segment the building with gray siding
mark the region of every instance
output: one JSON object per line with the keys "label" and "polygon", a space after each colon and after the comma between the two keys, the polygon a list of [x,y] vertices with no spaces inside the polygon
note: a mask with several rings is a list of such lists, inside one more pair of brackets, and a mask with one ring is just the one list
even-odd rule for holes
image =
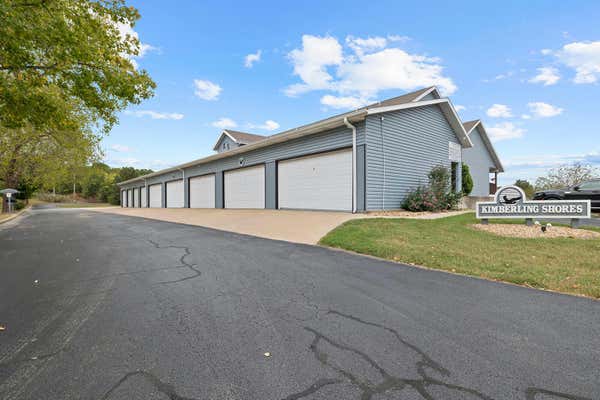
{"label": "building with gray siding", "polygon": [[497,174],[505,171],[488,136],[484,126],[481,120],[474,120],[463,123],[465,128],[473,145],[472,147],[463,149],[462,154],[463,162],[469,166],[470,171],[473,181],[473,189],[470,195],[476,197],[484,197],[495,193],[497,184]]}
{"label": "building with gray siding", "polygon": [[129,189],[138,188],[136,205],[175,207],[238,208],[290,208],[332,210],[359,212],[365,211],[398,209],[407,193],[419,185],[427,183],[427,175],[433,166],[443,165],[456,171],[455,189],[460,191],[460,164],[465,150],[472,148],[473,143],[449,99],[442,98],[435,86],[390,99],[267,137],[229,130],[222,131],[214,146],[217,154],[120,183],[124,207],[131,207],[134,202],[125,200]]}

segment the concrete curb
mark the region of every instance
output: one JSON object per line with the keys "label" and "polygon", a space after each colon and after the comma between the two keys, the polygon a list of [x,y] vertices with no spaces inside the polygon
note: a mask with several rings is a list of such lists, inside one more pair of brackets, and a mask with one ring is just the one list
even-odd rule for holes
{"label": "concrete curb", "polygon": [[27,207],[21,210],[5,219],[1,220],[0,221],[0,225],[7,222],[11,221],[16,218],[18,217],[27,211],[31,208],[31,206],[27,206]]}

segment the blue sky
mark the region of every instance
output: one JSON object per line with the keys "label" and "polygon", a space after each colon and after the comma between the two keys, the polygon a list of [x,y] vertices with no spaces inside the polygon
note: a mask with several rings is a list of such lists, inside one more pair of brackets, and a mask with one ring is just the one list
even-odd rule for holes
{"label": "blue sky", "polygon": [[146,69],[157,83],[155,97],[122,113],[119,124],[103,142],[107,162],[114,166],[128,165],[156,170],[211,154],[221,126],[267,135],[329,116],[368,102],[391,97],[435,83],[459,107],[462,121],[480,118],[494,138],[496,148],[507,170],[499,183],[508,184],[519,178],[533,179],[558,164],[579,161],[600,166],[600,18],[600,2],[518,1],[487,2],[415,2],[381,1],[370,3],[346,1],[260,2],[213,2],[177,1],[167,7],[163,1],[132,1],[143,17],[134,28],[144,46],[144,55],[135,59],[140,68]]}

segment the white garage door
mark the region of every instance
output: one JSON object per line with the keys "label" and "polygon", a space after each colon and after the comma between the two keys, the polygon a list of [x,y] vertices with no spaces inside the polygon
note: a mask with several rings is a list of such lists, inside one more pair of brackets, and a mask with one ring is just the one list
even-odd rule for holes
{"label": "white garage door", "polygon": [[352,151],[349,149],[286,160],[278,163],[278,208],[299,209],[334,210],[352,211]]}
{"label": "white garage door", "polygon": [[147,189],[146,187],[142,187],[141,189],[140,187],[141,195],[141,206],[142,208],[146,208],[147,206]]}
{"label": "white garage door", "polygon": [[152,208],[161,208],[162,186],[161,184],[157,184],[149,186],[149,206]]}
{"label": "white garage door", "polygon": [[176,181],[166,182],[166,192],[167,190],[166,197],[167,202],[166,204],[167,208],[184,208],[184,187],[183,180],[178,180]]}
{"label": "white garage door", "polygon": [[189,194],[190,208],[215,208],[215,174],[206,175],[197,177],[193,177],[189,179]]}
{"label": "white garage door", "polygon": [[133,191],[130,189],[128,189],[128,207],[133,207]]}
{"label": "white garage door", "polygon": [[265,176],[264,165],[258,165],[260,166],[248,167],[225,172],[224,177],[225,208],[264,208],[265,204]]}
{"label": "white garage door", "polygon": [[126,190],[122,190],[124,191],[121,191],[121,203],[122,207],[127,207],[127,194]]}
{"label": "white garage door", "polygon": [[139,208],[139,188],[134,188],[133,191],[133,207]]}

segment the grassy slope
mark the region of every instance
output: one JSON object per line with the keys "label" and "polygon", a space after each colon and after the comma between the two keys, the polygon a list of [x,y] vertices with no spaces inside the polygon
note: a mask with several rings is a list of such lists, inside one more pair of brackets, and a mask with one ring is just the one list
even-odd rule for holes
{"label": "grassy slope", "polygon": [[472,229],[469,225],[477,222],[472,213],[435,220],[387,219],[365,219],[348,221],[322,238],[320,244],[344,249],[402,262],[536,287],[600,298],[600,240],[585,240],[565,238],[547,239],[523,239],[502,237]]}

